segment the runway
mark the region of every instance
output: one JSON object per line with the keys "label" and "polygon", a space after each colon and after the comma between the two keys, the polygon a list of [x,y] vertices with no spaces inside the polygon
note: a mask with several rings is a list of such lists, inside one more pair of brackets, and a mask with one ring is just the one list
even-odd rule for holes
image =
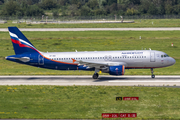
{"label": "runway", "polygon": [[150,77],[152,76],[103,76],[103,75],[98,78],[100,79],[92,79],[92,76],[0,76],[0,85],[56,85],[63,86],[82,85],[86,85],[84,86],[92,85],[96,85],[115,86],[180,86],[180,76],[156,76],[155,80]]}
{"label": "runway", "polygon": [[[18,28],[22,31],[179,31],[180,29],[180,27],[176,27],[172,28]],[[8,30],[8,28],[0,28],[0,31],[5,32],[9,31]]]}

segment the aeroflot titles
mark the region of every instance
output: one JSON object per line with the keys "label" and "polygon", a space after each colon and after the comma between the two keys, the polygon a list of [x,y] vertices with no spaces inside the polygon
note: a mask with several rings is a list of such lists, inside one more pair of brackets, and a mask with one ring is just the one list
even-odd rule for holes
{"label": "aeroflot titles", "polygon": [[122,54],[143,54],[143,52],[122,52]]}

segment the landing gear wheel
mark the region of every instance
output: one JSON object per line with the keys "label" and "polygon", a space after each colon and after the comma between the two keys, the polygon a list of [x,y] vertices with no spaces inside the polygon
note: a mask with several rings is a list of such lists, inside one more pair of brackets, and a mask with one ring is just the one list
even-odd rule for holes
{"label": "landing gear wheel", "polygon": [[155,78],[155,75],[150,76],[153,78]]}
{"label": "landing gear wheel", "polygon": [[94,78],[92,79],[97,79],[99,75],[97,74],[99,73],[94,73],[92,77]]}
{"label": "landing gear wheel", "polygon": [[152,72],[151,78],[155,78],[155,74],[154,76],[153,71],[154,73],[153,68],[151,68],[151,74]]}

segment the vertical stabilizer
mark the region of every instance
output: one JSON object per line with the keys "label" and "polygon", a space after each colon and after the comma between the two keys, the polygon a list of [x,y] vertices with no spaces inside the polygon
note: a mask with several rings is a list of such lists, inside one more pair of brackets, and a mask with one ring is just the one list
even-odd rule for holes
{"label": "vertical stabilizer", "polygon": [[26,53],[39,52],[31,43],[23,34],[17,27],[8,27],[10,36],[11,38],[12,43],[14,48],[15,54],[21,54]]}

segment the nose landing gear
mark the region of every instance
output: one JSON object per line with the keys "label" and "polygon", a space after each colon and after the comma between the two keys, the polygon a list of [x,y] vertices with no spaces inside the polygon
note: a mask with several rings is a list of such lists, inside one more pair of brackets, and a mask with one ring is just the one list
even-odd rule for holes
{"label": "nose landing gear", "polygon": [[154,73],[153,68],[151,68],[151,75],[152,73],[151,78],[155,78],[155,74],[154,76],[153,71]]}

